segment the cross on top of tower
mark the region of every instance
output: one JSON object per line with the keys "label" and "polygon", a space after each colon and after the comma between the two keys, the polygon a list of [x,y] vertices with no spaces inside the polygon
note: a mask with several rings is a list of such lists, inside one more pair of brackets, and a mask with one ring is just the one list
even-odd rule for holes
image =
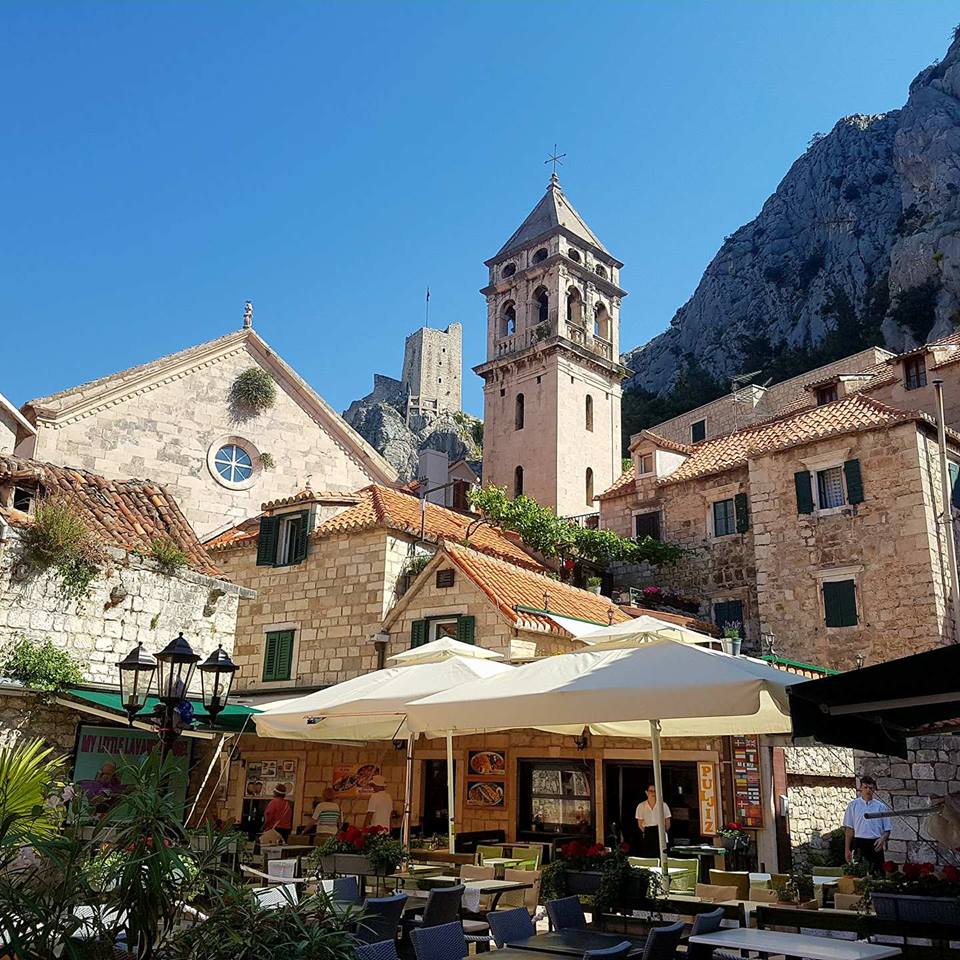
{"label": "cross on top of tower", "polygon": [[545,164],[550,163],[552,164],[551,182],[555,182],[558,180],[556,171],[557,169],[557,165],[563,165],[563,160],[566,156],[566,153],[557,155],[557,144],[554,144],[553,153],[544,162]]}

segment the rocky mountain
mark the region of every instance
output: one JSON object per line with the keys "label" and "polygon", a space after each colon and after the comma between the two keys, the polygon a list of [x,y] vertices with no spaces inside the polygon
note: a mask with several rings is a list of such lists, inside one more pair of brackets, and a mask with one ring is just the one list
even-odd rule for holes
{"label": "rocky mountain", "polygon": [[772,357],[785,350],[801,355],[833,337],[840,349],[881,342],[896,351],[960,327],[960,32],[941,61],[923,70],[912,83],[905,107],[882,115],[844,117],[827,135],[816,135],[754,220],[727,236],[689,301],[678,310],[667,331],[621,358],[635,373],[629,385],[649,392],[668,393],[684,369],[702,369],[721,382],[758,360],[758,343]]}
{"label": "rocky mountain", "polygon": [[411,415],[409,426],[406,417],[407,395],[400,381],[381,375],[374,375],[374,391],[354,403],[342,414],[350,425],[397,469],[401,480],[408,481],[417,477],[419,452],[425,448],[446,452],[451,463],[464,458],[470,461],[478,473],[482,452],[482,422],[463,412]]}

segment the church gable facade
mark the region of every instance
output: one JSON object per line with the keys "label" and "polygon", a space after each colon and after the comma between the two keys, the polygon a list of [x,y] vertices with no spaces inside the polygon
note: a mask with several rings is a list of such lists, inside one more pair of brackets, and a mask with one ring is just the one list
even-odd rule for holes
{"label": "church gable facade", "polygon": [[[18,446],[18,454],[47,462],[78,467],[112,478],[145,477],[167,486],[202,539],[259,512],[261,503],[284,496],[308,483],[319,489],[356,489],[372,482],[394,484],[397,473],[247,325],[242,330],[158,360],[24,405],[22,412],[35,428],[35,436],[25,435]],[[230,404],[230,389],[239,375],[253,367],[267,373],[276,386],[274,403],[256,415]]]}

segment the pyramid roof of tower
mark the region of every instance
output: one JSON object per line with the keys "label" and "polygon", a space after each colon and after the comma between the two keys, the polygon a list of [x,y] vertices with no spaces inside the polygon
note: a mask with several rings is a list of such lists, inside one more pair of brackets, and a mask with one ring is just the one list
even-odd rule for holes
{"label": "pyramid roof of tower", "polygon": [[558,179],[553,176],[544,195],[516,231],[497,253],[495,259],[520,248],[558,228],[567,230],[603,253],[609,253],[572,205],[563,192]]}

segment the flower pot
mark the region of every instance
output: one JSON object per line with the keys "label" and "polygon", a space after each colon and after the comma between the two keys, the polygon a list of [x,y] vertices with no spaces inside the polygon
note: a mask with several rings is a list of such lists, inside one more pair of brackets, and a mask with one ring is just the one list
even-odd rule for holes
{"label": "flower pot", "polygon": [[598,871],[566,870],[566,887],[569,895],[593,895],[600,889],[602,874]]}
{"label": "flower pot", "polygon": [[742,638],[738,637],[722,637],[721,642],[723,652],[731,655],[738,656],[740,655],[742,646]]}
{"label": "flower pot", "polygon": [[863,890],[863,879],[861,878],[849,875],[845,875],[838,878],[836,884],[836,892],[845,895],[862,894]]}
{"label": "flower pot", "polygon": [[590,592],[594,593],[594,594],[599,596],[601,591],[601,583],[596,585],[588,585],[586,589]]}
{"label": "flower pot", "polygon": [[882,892],[876,891],[871,893],[870,898],[877,916],[907,922],[918,922],[960,925],[960,900],[956,897],[941,897]]}
{"label": "flower pot", "polygon": [[360,854],[348,854],[339,853],[321,857],[321,868],[324,874],[338,874],[367,876],[375,873],[368,857]]}

